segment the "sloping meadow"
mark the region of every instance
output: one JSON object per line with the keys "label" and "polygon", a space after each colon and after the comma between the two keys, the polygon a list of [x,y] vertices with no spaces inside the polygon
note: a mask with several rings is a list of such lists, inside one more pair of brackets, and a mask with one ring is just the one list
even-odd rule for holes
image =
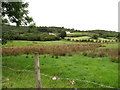
{"label": "sloping meadow", "polygon": [[13,55],[28,54],[35,54],[33,53],[38,52],[40,54],[51,54],[56,56],[60,56],[71,55],[75,53],[81,52],[82,51],[93,50],[99,47],[102,47],[102,44],[98,43],[89,43],[89,44],[87,43],[85,44],[73,44],[61,45],[57,45],[43,46],[36,46],[22,47],[14,47],[2,48],[2,55]]}

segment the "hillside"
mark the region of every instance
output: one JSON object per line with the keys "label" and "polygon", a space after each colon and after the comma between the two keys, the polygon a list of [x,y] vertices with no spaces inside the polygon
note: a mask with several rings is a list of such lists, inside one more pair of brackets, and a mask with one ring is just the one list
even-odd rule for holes
{"label": "hillside", "polygon": [[[19,27],[7,25],[3,25],[2,27],[2,31],[3,43],[4,45],[4,40],[6,44],[6,40],[20,40],[37,41],[51,41],[60,40],[62,39],[76,41],[77,39],[77,41],[79,40],[80,41],[84,39],[85,43],[87,41],[92,41],[93,43],[94,39],[96,41],[97,39],[101,40],[105,40],[109,41],[110,40],[114,41],[118,41],[118,32],[113,31],[101,30],[89,30],[83,31],[71,29],[66,28],[62,27],[41,27],[43,26],[31,28],[30,27],[22,26]],[[66,32],[66,35],[65,33],[63,32]],[[63,34],[64,33],[64,36]]]}

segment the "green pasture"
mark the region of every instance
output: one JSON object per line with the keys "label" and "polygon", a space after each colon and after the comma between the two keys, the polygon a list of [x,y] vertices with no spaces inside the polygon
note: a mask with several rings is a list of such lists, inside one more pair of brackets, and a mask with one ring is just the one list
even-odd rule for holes
{"label": "green pasture", "polygon": [[117,39],[115,38],[98,38],[98,40],[102,40],[111,41],[115,41]]}
{"label": "green pasture", "polygon": [[[16,47],[25,46],[40,46],[53,45],[57,45],[70,44],[76,44],[76,42],[64,41],[65,40],[55,41],[27,41],[17,40],[13,40],[15,41],[10,41],[6,44],[1,47],[11,47],[18,46]],[[78,41],[77,43],[79,43]]]}
{"label": "green pasture", "polygon": [[96,34],[97,35],[96,33],[83,32],[76,32],[72,33],[66,35],[70,37],[73,36],[92,36]]}
{"label": "green pasture", "polygon": [[[77,55],[69,56],[60,56],[57,58],[56,58],[51,55],[40,55],[40,69],[42,74],[41,75],[41,79],[43,88],[105,88],[107,87],[97,85],[90,83],[86,82],[78,81],[79,80],[85,80],[93,82],[100,84],[117,88],[118,86],[118,63],[111,62],[108,57],[97,57],[95,58],[83,56],[80,54],[75,54]],[[13,71],[7,68],[2,68],[3,72],[3,78],[2,76],[4,82],[3,83],[3,88],[35,88],[35,79],[34,72],[27,72]],[[12,68],[16,70],[30,70],[34,71],[34,60],[33,55],[20,55],[18,56],[3,56],[3,61],[2,59],[3,65],[4,66],[6,66]],[[55,76],[61,78],[71,78],[71,80],[59,79],[61,80],[52,80],[52,78],[44,76],[43,74],[50,76]],[[77,80],[74,80],[75,84],[74,85],[70,85],[70,81],[74,79],[79,79]],[[10,79],[6,81],[5,81],[6,79]]]}
{"label": "green pasture", "polygon": [[71,39],[72,41],[72,39],[76,40],[85,39],[89,39],[91,37],[87,36],[83,36],[81,37],[65,37],[65,39]]}
{"label": "green pasture", "polygon": [[115,42],[116,38],[112,37],[114,38],[104,38],[92,39],[91,37],[87,36],[82,36],[78,37],[65,37],[66,41],[67,39],[74,40],[88,40],[88,39],[96,41],[100,40],[103,41]]}
{"label": "green pasture", "polygon": [[68,36],[79,35],[84,35],[82,34],[86,35],[89,33],[85,33],[81,32],[83,33],[77,32],[73,32],[75,33],[70,33],[66,35]]}

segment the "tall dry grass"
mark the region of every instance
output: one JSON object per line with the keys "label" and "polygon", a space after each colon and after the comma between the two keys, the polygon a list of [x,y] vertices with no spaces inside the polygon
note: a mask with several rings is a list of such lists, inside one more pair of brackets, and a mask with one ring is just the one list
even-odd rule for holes
{"label": "tall dry grass", "polygon": [[92,50],[98,47],[99,47],[103,46],[99,43],[91,43],[87,44],[88,43],[84,44],[73,44],[59,45],[44,46],[37,46],[23,47],[13,47],[3,48],[2,50],[2,54],[5,55],[12,55],[27,54],[32,54],[36,52],[38,52],[40,54],[51,54],[56,56],[60,56],[69,55],[79,52],[88,50]]}
{"label": "tall dry grass", "polygon": [[112,62],[120,62],[120,57],[119,59],[120,53],[120,48],[116,49],[110,49],[108,53],[108,54],[110,57]]}
{"label": "tall dry grass", "polygon": [[119,55],[120,57],[120,49],[118,48],[115,48],[111,49],[102,49],[94,50],[90,50],[83,52],[83,55],[86,56],[97,57],[101,57],[108,56],[112,62],[120,62]]}

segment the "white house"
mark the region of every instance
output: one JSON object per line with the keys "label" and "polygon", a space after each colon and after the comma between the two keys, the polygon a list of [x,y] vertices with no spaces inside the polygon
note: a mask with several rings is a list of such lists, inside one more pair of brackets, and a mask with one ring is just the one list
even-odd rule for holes
{"label": "white house", "polygon": [[71,32],[70,31],[66,31],[66,34],[70,34]]}
{"label": "white house", "polygon": [[53,33],[49,33],[49,35],[56,35]]}

